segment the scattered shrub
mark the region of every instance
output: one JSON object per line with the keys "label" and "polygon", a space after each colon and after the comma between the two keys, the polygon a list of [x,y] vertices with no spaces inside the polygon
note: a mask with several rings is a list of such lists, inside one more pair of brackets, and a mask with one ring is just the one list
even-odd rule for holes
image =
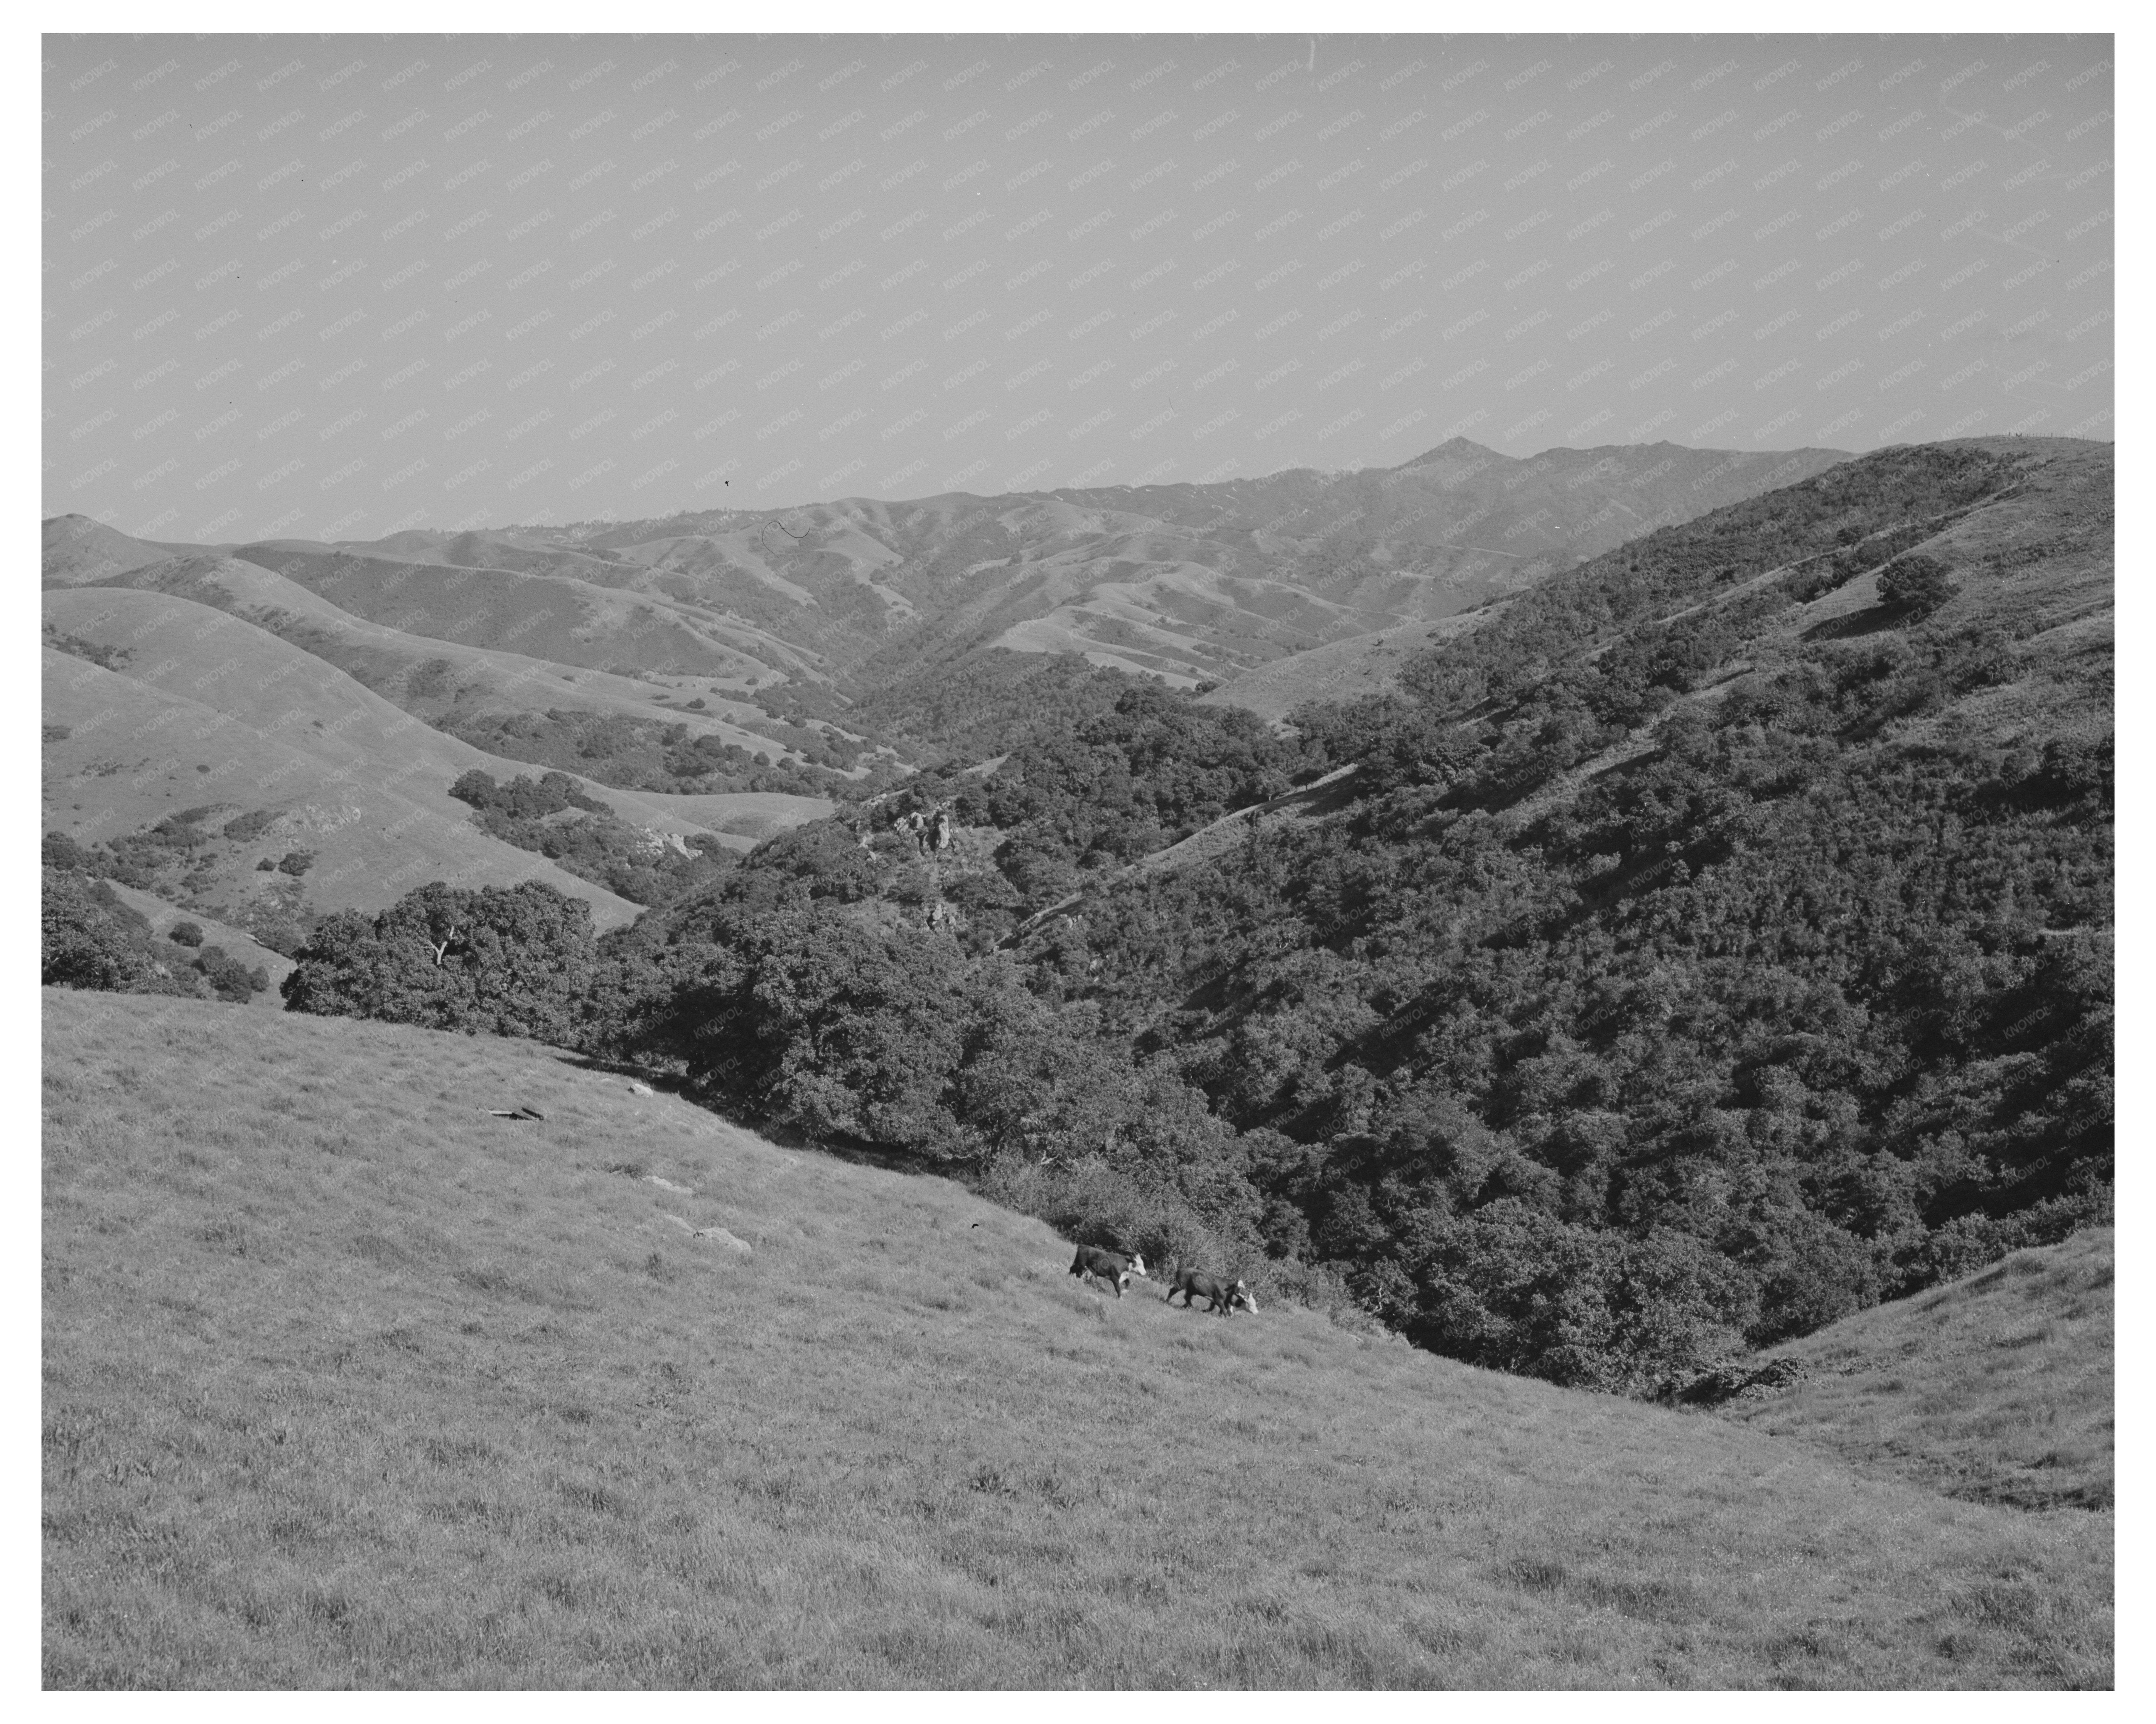
{"label": "scattered shrub", "polygon": [[288,957],[295,957],[313,933],[318,918],[294,902],[264,897],[251,901],[241,913],[241,921],[246,931],[260,944]]}
{"label": "scattered shrub", "polygon": [[192,967],[208,981],[218,997],[235,1003],[245,1003],[257,993],[265,991],[270,985],[266,968],[259,966],[250,970],[214,945],[204,945],[198,955]]}
{"label": "scattered shrub", "polygon": [[43,630],[44,644],[110,670],[116,670],[131,660],[133,655],[131,649],[103,645],[59,630],[55,625],[46,623]]}
{"label": "scattered shrub", "polygon": [[276,811],[264,809],[244,813],[226,823],[221,829],[223,837],[236,843],[247,844],[259,837],[278,817]]}
{"label": "scattered shrub", "polygon": [[1936,612],[1957,594],[1959,588],[1951,579],[1948,567],[1937,559],[1921,554],[1901,557],[1884,570],[1877,579],[1880,602],[1919,620]]}
{"label": "scattered shrub", "polygon": [[168,931],[168,937],[172,942],[189,947],[202,947],[205,937],[204,931],[199,924],[191,920],[183,919],[174,923]]}

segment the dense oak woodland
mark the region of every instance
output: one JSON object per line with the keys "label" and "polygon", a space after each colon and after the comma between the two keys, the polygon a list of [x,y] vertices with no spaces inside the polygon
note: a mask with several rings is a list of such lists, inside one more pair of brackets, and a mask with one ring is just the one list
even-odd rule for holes
{"label": "dense oak woodland", "polygon": [[[1484,1365],[1635,1393],[1670,1388],[1744,1345],[1766,1345],[2108,1214],[2112,1164],[2111,467],[2107,447],[1999,439],[1886,450],[1625,545],[1555,577],[1404,668],[1399,693],[1296,712],[1290,730],[1074,659],[978,652],[883,688],[846,721],[942,760],[899,789],[767,842],[733,870],[697,857],[636,924],[600,938],[550,890],[415,894],[382,916],[330,918],[285,986],[291,1007],[536,1035],[677,1078],[694,1095],[772,1126],[947,1167],[1074,1232],[1356,1305],[1425,1347]],[[1235,814],[1327,779],[1326,798],[1173,865],[1136,864]],[[501,821],[547,818],[521,780],[459,789]]]}

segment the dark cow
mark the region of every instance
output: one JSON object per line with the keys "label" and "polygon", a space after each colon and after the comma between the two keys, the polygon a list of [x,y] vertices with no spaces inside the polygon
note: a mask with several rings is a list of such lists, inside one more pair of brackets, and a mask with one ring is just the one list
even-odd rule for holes
{"label": "dark cow", "polygon": [[1180,1270],[1175,1275],[1167,1300],[1171,1303],[1178,1292],[1184,1297],[1186,1309],[1190,1308],[1194,1296],[1209,1299],[1209,1311],[1230,1315],[1238,1303],[1255,1314],[1258,1308],[1244,1280],[1239,1279],[1229,1285],[1195,1270]]}
{"label": "dark cow", "polygon": [[1114,1287],[1119,1300],[1132,1274],[1142,1279],[1149,1279],[1141,1255],[1134,1253],[1127,1255],[1095,1247],[1080,1246],[1068,1273],[1083,1280],[1089,1276],[1102,1280]]}

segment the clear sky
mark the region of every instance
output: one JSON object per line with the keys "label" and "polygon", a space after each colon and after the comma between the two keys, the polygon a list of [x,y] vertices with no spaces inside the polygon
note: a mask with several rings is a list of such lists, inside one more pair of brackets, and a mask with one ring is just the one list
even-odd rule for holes
{"label": "clear sky", "polygon": [[2112,41],[2107,37],[49,37],[44,41],[44,505],[156,538],[367,537],[403,528],[657,516],[683,510],[1252,475],[1289,467],[1391,465],[1459,433],[1511,454],[1640,439],[1743,449],[1877,444],[2010,430],[2112,434]]}

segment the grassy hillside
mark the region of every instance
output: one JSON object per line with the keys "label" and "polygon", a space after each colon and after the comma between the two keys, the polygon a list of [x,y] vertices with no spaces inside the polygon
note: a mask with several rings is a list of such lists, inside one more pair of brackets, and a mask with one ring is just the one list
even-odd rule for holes
{"label": "grassy hillside", "polygon": [[[626,919],[634,911],[528,852],[509,849],[471,827],[468,811],[446,794],[458,774],[477,767],[502,779],[530,768],[432,729],[300,647],[233,613],[164,591],[83,587],[44,595],[45,621],[67,638],[114,656],[111,670],[53,652],[45,687],[46,721],[71,732],[47,741],[47,822],[80,838],[106,837],[213,798],[245,808],[309,801],[337,811],[315,819],[303,837],[321,852],[321,875],[311,884],[324,906],[377,908],[429,878],[501,883],[536,877],[593,900],[601,927]],[[712,833],[736,849],[831,809],[824,798],[747,792],[685,798],[587,784],[627,822],[657,833]],[[192,739],[183,761],[172,752],[181,736]],[[377,822],[364,789],[388,812]]]}
{"label": "grassy hillside", "polygon": [[[415,634],[357,617],[272,568],[230,556],[172,558],[107,577],[103,585],[168,593],[239,616],[321,658],[400,707],[435,723],[445,714],[536,711],[552,704],[649,721],[678,691],[643,679],[568,666],[526,654]],[[739,721],[762,721],[757,710],[715,694],[716,683],[696,685],[707,703],[705,711],[665,710],[665,720],[686,726],[693,736],[711,735],[755,751],[772,745]]]}
{"label": "grassy hillside", "polygon": [[2086,1230],[2056,1245],[2020,1250],[1971,1277],[1855,1316],[1775,1351],[1810,1373],[1789,1392],[1732,1403],[1725,1414],[1761,1429],[1822,1444],[1869,1470],[1896,1473],[1958,1497],[2031,1507],[2108,1507],[2114,1500],[2114,1235],[2110,1227]]}
{"label": "grassy hillside", "polygon": [[[1473,1370],[1281,1307],[1225,1320],[1169,1309],[1142,1283],[1121,1302],[1067,1280],[1068,1244],[950,1186],[788,1151],[537,1046],[137,998],[44,994],[44,1680],[48,1686],[2100,1686],[2111,1680],[2109,1514],[2036,1515],[1947,1498],[1758,1430]],[[526,1103],[542,1122],[490,1116]]]}
{"label": "grassy hillside", "polygon": [[[1301,468],[1248,480],[978,497],[964,492],[891,503],[850,497],[783,511],[716,511],[656,520],[456,531],[412,530],[367,544],[287,540],[196,548],[136,541],[80,516],[45,524],[47,585],[97,581],[189,550],[243,560],[277,572],[339,608],[400,634],[604,671],[659,672],[693,681],[706,699],[783,685],[833,713],[935,654],[994,643],[1034,652],[1065,650],[1186,683],[1235,675],[1327,642],[1425,623],[1525,585],[1659,522],[1678,521],[1832,465],[1833,450],[1734,453],[1660,444],[1552,450],[1521,461],[1457,438],[1395,468],[1332,474]],[[360,672],[357,645],[346,642],[342,666]]]}
{"label": "grassy hillside", "polygon": [[731,629],[701,629],[666,601],[565,575],[464,568],[361,555],[334,546],[290,541],[239,546],[234,555],[270,568],[359,616],[418,635],[513,650],[569,665],[629,672],[647,669],[717,678],[756,678],[761,664],[733,645]]}
{"label": "grassy hillside", "polygon": [[[85,843],[121,837],[177,813],[213,807],[218,827],[247,813],[269,817],[260,832],[219,849],[186,900],[220,915],[280,883],[255,865],[299,849],[315,854],[305,893],[315,908],[380,908],[429,879],[473,885],[539,880],[590,902],[601,928],[632,920],[636,907],[541,858],[480,832],[447,788],[466,767],[508,765],[424,726],[285,644],[233,618],[162,595],[80,590],[46,595],[46,613],[78,636],[133,641],[134,661],[117,671],[46,648],[42,691],[44,826]],[[219,627],[198,633],[203,617]]]}
{"label": "grassy hillside", "polygon": [[1502,612],[1506,601],[1501,601],[1428,623],[1411,623],[1291,654],[1230,678],[1199,697],[1204,704],[1240,706],[1270,721],[1281,721],[1294,709],[1313,701],[1342,701],[1390,691],[1402,662],[1409,656],[1469,630]]}
{"label": "grassy hillside", "polygon": [[[259,967],[269,980],[267,988],[254,994],[247,1003],[255,1010],[278,1011],[284,1009],[278,987],[293,967],[293,960],[256,941],[246,929],[201,914],[184,911],[152,893],[116,882],[108,882],[119,900],[146,918],[155,937],[169,944],[171,929],[183,921],[192,921],[203,930],[204,945],[221,948],[229,958],[251,971]],[[183,959],[192,955],[190,949],[174,953]]]}
{"label": "grassy hillside", "polygon": [[43,584],[48,587],[83,584],[167,559],[172,553],[162,546],[133,538],[85,516],[64,515],[47,519],[41,527],[41,570]]}

